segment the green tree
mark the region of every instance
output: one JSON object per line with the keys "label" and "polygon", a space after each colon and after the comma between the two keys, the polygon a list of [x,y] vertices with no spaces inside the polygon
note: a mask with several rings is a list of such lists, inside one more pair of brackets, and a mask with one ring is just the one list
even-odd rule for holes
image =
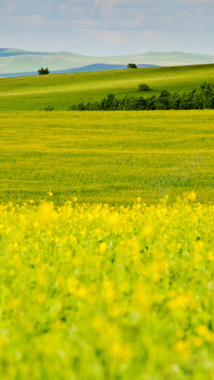
{"label": "green tree", "polygon": [[41,67],[38,71],[38,74],[41,75],[49,74],[49,72],[48,68],[45,69]]}
{"label": "green tree", "polygon": [[130,69],[134,68],[137,68],[136,64],[132,63],[129,63],[127,66],[128,69],[132,68]]}

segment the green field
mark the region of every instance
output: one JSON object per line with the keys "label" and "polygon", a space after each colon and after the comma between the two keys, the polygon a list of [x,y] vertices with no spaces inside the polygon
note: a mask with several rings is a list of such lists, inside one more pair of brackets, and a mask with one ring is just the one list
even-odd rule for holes
{"label": "green field", "polygon": [[201,202],[214,201],[214,140],[214,111],[194,111],[100,112],[30,112],[0,112],[1,149],[0,200],[6,202],[11,201],[20,202],[29,199],[37,200],[46,199],[49,191],[54,193],[53,202],[62,203],[77,195],[80,202],[101,202],[113,204],[117,203],[130,204],[139,196],[146,202],[157,203],[161,195],[159,191],[159,180],[163,189],[167,190],[173,199],[184,192],[195,190]]}
{"label": "green field", "polygon": [[99,100],[104,97],[110,92],[115,94],[119,97],[130,95],[138,96],[143,94],[138,89],[139,83],[146,83],[153,89],[146,96],[158,94],[164,89],[181,92],[190,91],[204,82],[207,81],[214,83],[214,65],[203,65],[172,67],[143,69],[121,70],[117,70],[101,72],[66,74],[11,78],[0,78],[0,110],[38,110],[43,109],[48,106],[52,106],[57,110],[67,110],[71,105],[84,101],[92,101]]}

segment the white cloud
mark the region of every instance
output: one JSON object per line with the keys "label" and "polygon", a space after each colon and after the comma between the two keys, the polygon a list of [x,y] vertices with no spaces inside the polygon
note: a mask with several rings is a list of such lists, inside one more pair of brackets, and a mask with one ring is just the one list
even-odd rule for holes
{"label": "white cloud", "polygon": [[41,28],[45,26],[50,26],[50,22],[47,21],[44,16],[39,14],[34,14],[36,15],[22,16],[11,16],[7,17],[7,22],[17,28],[17,27],[21,27],[23,28],[25,27],[33,29],[36,28]]}
{"label": "white cloud", "polygon": [[117,1],[118,0],[94,0],[94,10],[97,10],[95,9],[100,8],[105,11],[109,11],[111,9],[116,5]]}
{"label": "white cloud", "polygon": [[94,37],[95,37],[101,42],[105,44],[120,45],[125,43],[126,41],[126,39],[123,33],[121,32],[116,31],[112,31],[108,30],[106,31],[100,30],[102,31],[95,31],[94,33]]}
{"label": "white cloud", "polygon": [[[27,48],[31,45],[31,50],[43,50],[47,47],[50,51],[54,46],[54,50],[73,50],[83,54],[90,49],[91,55],[100,53],[113,54],[116,50],[122,54],[155,50],[180,50],[212,53],[214,0],[79,0],[0,0],[0,33],[2,46]],[[49,36],[44,41],[44,33]]]}

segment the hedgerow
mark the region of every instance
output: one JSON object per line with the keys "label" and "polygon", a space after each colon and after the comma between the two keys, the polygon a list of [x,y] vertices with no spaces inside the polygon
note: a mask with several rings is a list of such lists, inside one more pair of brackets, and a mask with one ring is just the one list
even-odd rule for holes
{"label": "hedgerow", "polygon": [[69,110],[90,111],[101,111],[134,110],[179,110],[202,109],[214,109],[214,85],[210,83],[205,82],[199,88],[187,93],[183,93],[181,94],[177,92],[171,93],[167,90],[162,90],[159,96],[154,95],[146,98],[142,96],[138,97],[133,96],[129,95],[119,99],[116,95],[111,93],[107,95],[107,97],[103,99],[99,103],[98,101],[85,103],[84,101],[78,104],[70,106]]}

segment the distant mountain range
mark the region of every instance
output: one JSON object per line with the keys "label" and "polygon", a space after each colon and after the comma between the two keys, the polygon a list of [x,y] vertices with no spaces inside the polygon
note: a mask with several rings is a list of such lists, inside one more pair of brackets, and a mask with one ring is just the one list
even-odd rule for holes
{"label": "distant mountain range", "polygon": [[[128,68],[127,67],[127,65],[120,65],[100,64],[91,64],[93,65],[89,65],[77,68],[72,69],[60,70],[50,70],[51,74],[68,73],[89,72],[94,71],[96,71],[115,70]],[[37,71],[33,72],[28,72],[10,73],[6,73],[0,74],[0,77],[12,77],[25,76],[29,76],[38,75]],[[138,69],[139,68],[158,67],[159,66],[146,64],[144,65],[138,65]]]}
{"label": "distant mountain range", "polygon": [[134,63],[139,67],[170,66],[201,64],[208,64],[213,62],[213,57],[210,55],[195,54],[178,52],[166,53],[145,53],[141,54],[107,57],[95,57],[87,56],[66,52],[47,53],[45,52],[34,52],[17,49],[6,49],[0,48],[0,77],[8,76],[35,75],[40,67],[48,67],[51,73],[79,72],[90,71],[110,70],[115,69],[125,69],[128,63]]}

